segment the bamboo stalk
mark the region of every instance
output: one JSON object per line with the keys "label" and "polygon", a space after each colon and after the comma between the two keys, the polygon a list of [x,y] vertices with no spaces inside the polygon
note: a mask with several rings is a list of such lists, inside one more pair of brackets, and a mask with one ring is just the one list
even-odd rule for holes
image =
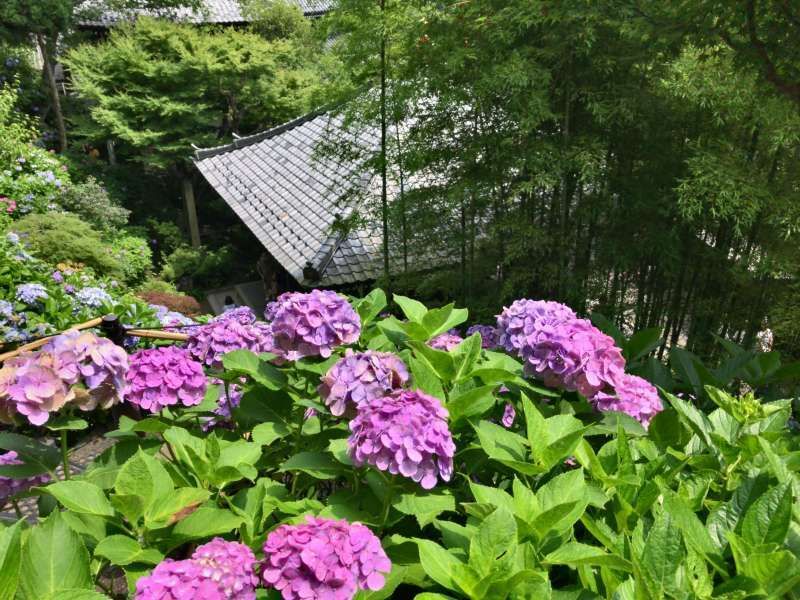
{"label": "bamboo stalk", "polygon": [[[24,352],[36,349],[46,344],[59,333],[39,339],[19,347],[12,351],[0,354],[0,362],[15,357]],[[99,326],[102,322],[102,318],[96,318],[69,328],[68,330],[74,329],[81,330]]]}
{"label": "bamboo stalk", "polygon": [[127,336],[132,336],[156,339],[160,339],[178,341],[187,341],[189,337],[187,334],[159,330],[137,329],[130,329],[125,332]]}

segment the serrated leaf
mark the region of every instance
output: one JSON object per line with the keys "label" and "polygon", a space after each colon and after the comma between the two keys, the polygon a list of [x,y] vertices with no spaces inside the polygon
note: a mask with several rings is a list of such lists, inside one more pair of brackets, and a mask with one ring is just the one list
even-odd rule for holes
{"label": "serrated leaf", "polygon": [[443,493],[431,493],[429,494],[403,494],[396,500],[392,503],[393,508],[404,514],[414,516],[417,520],[420,526],[423,527],[432,522],[442,513],[448,511],[455,511],[455,500],[452,495]]}
{"label": "serrated leaf", "polygon": [[109,560],[113,565],[124,566],[137,562],[155,565],[162,561],[164,557],[159,551],[153,548],[143,549],[137,541],[129,537],[121,535],[112,535],[99,542],[94,551],[94,555],[103,557]]}
{"label": "serrated leaf", "polygon": [[53,496],[66,508],[78,513],[100,516],[110,517],[115,514],[112,506],[101,488],[91,483],[75,480],[55,482],[42,489]]}
{"label": "serrated leaf", "polygon": [[746,512],[742,524],[742,537],[753,546],[768,543],[783,544],[788,530],[792,512],[792,492],[791,485],[787,483],[768,490],[758,498]]}

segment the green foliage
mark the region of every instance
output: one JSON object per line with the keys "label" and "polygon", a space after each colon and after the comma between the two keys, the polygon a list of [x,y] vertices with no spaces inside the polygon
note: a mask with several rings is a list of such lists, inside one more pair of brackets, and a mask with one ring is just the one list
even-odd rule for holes
{"label": "green foliage", "polygon": [[242,0],[242,14],[248,19],[252,31],[269,40],[296,38],[305,39],[311,35],[311,24],[297,4],[286,0]]}
{"label": "green foliage", "polygon": [[185,164],[192,152],[191,144],[210,146],[219,143],[219,138],[253,127],[264,127],[285,121],[309,108],[309,90],[313,85],[313,74],[299,64],[292,45],[283,41],[269,42],[254,34],[228,29],[207,32],[190,26],[143,18],[134,24],[115,27],[106,43],[78,46],[65,59],[73,74],[76,92],[87,101],[92,121],[81,124],[79,133],[92,140],[111,137],[138,151],[133,158],[150,166],[162,168]]}
{"label": "green foliage", "polygon": [[98,230],[109,232],[122,228],[127,222],[130,211],[114,203],[109,196],[107,190],[93,177],[89,177],[86,181],[74,184],[68,188],[59,202],[62,207],[68,211],[75,214]]}
{"label": "green foliage", "polygon": [[118,261],[122,268],[122,279],[128,286],[135,286],[142,282],[152,268],[152,253],[146,239],[137,236],[121,234],[114,237],[110,246],[113,257]]}
{"label": "green foliage", "polygon": [[15,223],[12,229],[20,235],[35,254],[44,257],[52,264],[63,263],[81,264],[90,267],[96,272],[119,278],[123,276],[123,265],[111,252],[109,248],[103,241],[101,234],[76,216],[62,213],[29,214]]}

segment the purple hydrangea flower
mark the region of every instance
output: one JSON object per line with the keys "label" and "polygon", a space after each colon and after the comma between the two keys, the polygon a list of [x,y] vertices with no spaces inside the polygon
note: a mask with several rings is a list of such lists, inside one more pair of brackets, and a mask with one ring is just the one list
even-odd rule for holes
{"label": "purple hydrangea flower", "polygon": [[663,409],[663,407],[656,388],[642,377],[626,374],[620,378],[613,393],[600,392],[590,399],[591,403],[600,411],[617,411],[626,413],[640,422],[647,427],[654,416]]}
{"label": "purple hydrangea flower", "polygon": [[14,232],[10,232],[6,234],[6,240],[10,243],[14,245],[16,245],[20,243],[20,238],[18,234]]}
{"label": "purple hydrangea flower", "polygon": [[510,403],[506,403],[501,421],[502,425],[507,428],[511,428],[513,426],[516,416],[516,412],[514,406]]}
{"label": "purple hydrangea flower", "polygon": [[11,319],[14,314],[13,304],[6,300],[0,300],[0,317],[3,320]]}
{"label": "purple hydrangea flower", "polygon": [[45,286],[40,283],[27,283],[18,285],[16,289],[16,296],[17,300],[28,305],[32,305],[40,301],[48,298],[48,294]]}
{"label": "purple hydrangea flower", "polygon": [[553,327],[561,323],[578,318],[569,307],[559,303],[550,301],[537,301],[526,299],[515,300],[512,305],[504,309],[497,319],[497,329],[499,336],[499,344],[508,351],[524,356],[525,351],[536,346],[541,337],[551,331]]}
{"label": "purple hydrangea flower", "polygon": [[499,342],[500,334],[497,328],[489,325],[477,324],[469,327],[467,330],[467,335],[468,337],[476,333],[481,334],[481,344],[483,349],[492,349],[496,348],[500,345]]}
{"label": "purple hydrangea flower", "polygon": [[173,329],[179,332],[188,334],[192,331],[191,326],[196,325],[195,321],[179,312],[169,310],[166,306],[154,304],[148,305],[155,313],[156,317],[163,328]]}
{"label": "purple hydrangea flower", "polygon": [[348,439],[349,453],[356,466],[371,465],[383,471],[402,475],[420,483],[423,488],[428,489],[435,487],[438,477],[449,482],[453,472],[453,458],[456,448],[447,424],[448,412],[437,399],[417,390],[397,390],[386,396],[370,400],[361,404],[356,417],[348,424],[352,433]]}
{"label": "purple hydrangea flower", "polygon": [[255,322],[251,324],[244,324],[233,318],[212,321],[202,326],[194,328],[190,334],[187,347],[193,356],[198,360],[209,366],[218,369],[222,369],[222,358],[226,353],[240,349],[246,349],[256,353],[271,352],[274,348],[272,332],[270,326],[262,322]]}
{"label": "purple hydrangea flower", "polygon": [[361,325],[359,316],[345,298],[332,291],[315,289],[308,293],[293,292],[282,294],[275,302],[268,305],[265,314],[271,321],[272,331],[276,347],[287,360],[296,360],[306,356],[316,356],[329,357],[335,347],[356,342],[359,338]]}
{"label": "purple hydrangea flower", "polygon": [[284,600],[316,599],[339,600],[351,600],[358,590],[380,590],[385,584],[384,574],[390,572],[391,564],[382,547],[379,539],[364,525],[340,520],[333,520],[307,516],[305,524],[280,526],[269,534],[264,545],[265,560],[263,564],[262,577],[265,585],[279,590]]}
{"label": "purple hydrangea flower", "polygon": [[614,340],[594,326],[588,320],[580,319],[570,323],[569,344],[568,348],[572,359],[578,367],[564,377],[563,385],[566,389],[579,392],[588,398],[603,390],[613,389],[624,374],[625,362],[622,352],[615,344]]}
{"label": "purple hydrangea flower", "polygon": [[64,279],[62,273],[58,270],[57,270],[53,272],[51,276],[53,280],[57,283],[63,283]]}
{"label": "purple hydrangea flower", "polygon": [[125,386],[125,374],[128,368],[128,356],[124,349],[105,338],[100,337],[88,331],[69,330],[54,338],[43,347],[41,354],[49,353],[53,355],[58,375],[69,385],[81,384],[81,387],[75,388],[76,396],[75,403],[84,411],[93,410],[99,406],[106,409],[123,399]]}
{"label": "purple hydrangea flower", "polygon": [[254,311],[250,308],[246,306],[242,306],[228,310],[214,318],[213,321],[217,322],[234,320],[243,325],[249,325],[255,323],[257,319]]}
{"label": "purple hydrangea flower", "polygon": [[428,345],[432,348],[445,351],[449,351],[459,345],[464,339],[458,334],[456,330],[451,330],[435,337],[428,342]]}
{"label": "purple hydrangea flower", "polygon": [[172,346],[166,346],[138,351],[130,357],[130,367],[126,374],[127,387],[126,400],[150,412],[158,412],[165,407],[177,404],[188,407],[200,404],[204,397],[206,386],[206,378],[201,363],[193,360],[188,350]]}
{"label": "purple hydrangea flower", "polygon": [[155,567],[151,574],[137,580],[135,600],[221,600],[225,597],[220,595],[218,588],[215,582],[200,577],[201,567],[190,560],[175,561],[171,559],[166,559]]}
{"label": "purple hydrangea flower", "polygon": [[75,299],[80,303],[91,308],[98,308],[107,303],[113,301],[111,297],[104,289],[97,287],[85,287],[77,292],[75,295]]}
{"label": "purple hydrangea flower", "polygon": [[215,582],[220,594],[220,598],[239,600],[250,600],[255,598],[255,589],[259,582],[259,578],[255,573],[256,559],[251,549],[244,544],[226,541],[221,538],[215,538],[211,541],[198,547],[192,555],[191,559],[199,568],[199,576],[203,579]]}
{"label": "purple hydrangea flower", "polygon": [[400,388],[408,381],[409,375],[405,365],[400,358],[391,353],[371,351],[356,353],[348,349],[344,357],[334,364],[322,379],[317,391],[334,416],[340,416],[348,412],[353,414],[357,406],[363,402],[383,395],[387,392]]}
{"label": "purple hydrangea flower", "polygon": [[75,395],[60,375],[51,354],[44,352],[33,354],[24,354],[11,360],[4,368],[6,381],[3,385],[5,398],[1,401],[6,405],[4,412],[10,409],[26,417],[32,425],[43,425],[49,419],[50,413],[58,410],[68,402],[74,399]]}
{"label": "purple hydrangea flower", "polygon": [[[50,476],[46,474],[36,476],[19,478],[11,477],[7,477],[0,475],[0,509],[4,505],[7,499],[27,490],[32,487],[45,484],[50,481]],[[17,465],[23,464],[23,461],[18,458],[18,454],[14,451],[10,451],[5,453],[0,454],[0,465],[4,466]]]}

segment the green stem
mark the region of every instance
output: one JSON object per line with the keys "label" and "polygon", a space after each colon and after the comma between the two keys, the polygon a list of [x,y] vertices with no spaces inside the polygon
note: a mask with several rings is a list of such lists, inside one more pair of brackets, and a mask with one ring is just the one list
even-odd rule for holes
{"label": "green stem", "polygon": [[68,457],[69,453],[67,435],[67,431],[65,430],[60,431],[61,445],[62,460],[64,471],[64,480],[70,480],[70,470]]}
{"label": "green stem", "polygon": [[394,476],[390,475],[388,478],[384,477],[387,487],[381,519],[381,531],[385,530],[387,523],[394,495]]}

